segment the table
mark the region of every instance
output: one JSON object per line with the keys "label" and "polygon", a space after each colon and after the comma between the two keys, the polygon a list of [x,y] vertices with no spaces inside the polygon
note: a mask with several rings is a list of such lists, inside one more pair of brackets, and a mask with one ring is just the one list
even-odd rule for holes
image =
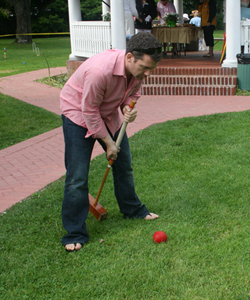
{"label": "table", "polygon": [[198,33],[200,29],[194,26],[184,27],[175,27],[159,26],[155,26],[157,27],[153,27],[151,33],[162,43],[177,43],[190,44],[191,41],[197,41],[198,35]]}

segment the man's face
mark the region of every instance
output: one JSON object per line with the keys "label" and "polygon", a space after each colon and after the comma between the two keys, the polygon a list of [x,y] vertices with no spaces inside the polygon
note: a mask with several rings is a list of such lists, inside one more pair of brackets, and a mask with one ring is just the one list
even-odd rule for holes
{"label": "man's face", "polygon": [[165,6],[166,6],[168,1],[166,0],[162,0],[161,3]]}
{"label": "man's face", "polygon": [[132,53],[127,53],[126,58],[126,69],[127,75],[130,75],[134,76],[137,80],[142,80],[151,74],[152,70],[157,67],[158,63],[159,62],[155,62],[149,55],[145,54],[143,55],[142,59],[138,59],[136,62]]}

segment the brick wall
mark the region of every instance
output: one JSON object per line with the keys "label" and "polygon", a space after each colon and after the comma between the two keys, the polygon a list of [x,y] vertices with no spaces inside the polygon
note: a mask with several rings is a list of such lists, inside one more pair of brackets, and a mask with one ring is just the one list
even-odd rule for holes
{"label": "brick wall", "polygon": [[[67,74],[69,78],[74,72],[84,61],[85,60],[78,61],[74,61],[69,60],[66,62],[67,70]],[[85,61],[87,59],[86,57]]]}

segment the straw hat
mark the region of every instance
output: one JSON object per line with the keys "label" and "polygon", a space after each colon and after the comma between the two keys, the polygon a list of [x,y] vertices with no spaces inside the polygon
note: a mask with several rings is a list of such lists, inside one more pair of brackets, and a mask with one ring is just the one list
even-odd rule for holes
{"label": "straw hat", "polygon": [[193,10],[192,13],[193,14],[189,14],[191,15],[189,16],[198,17],[196,16],[201,17],[201,13],[197,10]]}

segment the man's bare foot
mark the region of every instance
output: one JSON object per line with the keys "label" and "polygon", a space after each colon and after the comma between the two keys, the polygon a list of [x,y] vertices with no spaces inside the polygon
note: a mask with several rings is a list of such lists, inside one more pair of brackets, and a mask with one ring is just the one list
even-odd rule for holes
{"label": "man's bare foot", "polygon": [[80,250],[83,246],[81,243],[76,243],[75,245],[75,249],[76,251]]}
{"label": "man's bare foot", "polygon": [[72,243],[70,244],[66,244],[65,246],[65,250],[69,252],[77,251],[81,249],[83,246],[81,243]]}
{"label": "man's bare foot", "polygon": [[148,220],[153,220],[158,218],[159,216],[158,215],[153,213],[150,213],[143,219]]}

